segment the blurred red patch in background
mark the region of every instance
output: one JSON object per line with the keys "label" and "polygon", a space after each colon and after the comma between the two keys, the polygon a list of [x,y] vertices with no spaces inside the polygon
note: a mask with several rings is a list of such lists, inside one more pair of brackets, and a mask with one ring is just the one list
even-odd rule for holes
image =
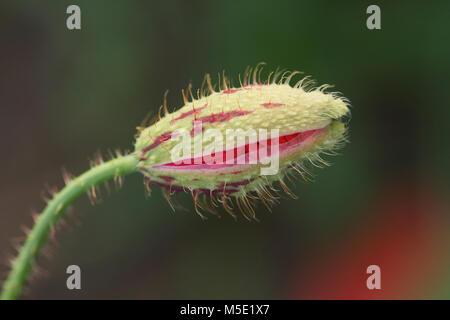
{"label": "blurred red patch in background", "polygon": [[[308,261],[306,268],[304,258],[295,264],[291,274],[292,280],[287,297],[291,299],[413,299],[444,298],[438,292],[448,292],[450,281],[448,254],[449,250],[449,240],[448,231],[450,226],[448,215],[445,215],[444,198],[435,189],[406,180],[395,183],[389,183],[369,204],[365,215],[370,218],[359,225],[353,226],[353,231]],[[381,289],[368,290],[366,283],[367,279],[371,274],[365,273],[369,265],[378,265],[381,270]],[[295,270],[302,270],[301,274]]]}

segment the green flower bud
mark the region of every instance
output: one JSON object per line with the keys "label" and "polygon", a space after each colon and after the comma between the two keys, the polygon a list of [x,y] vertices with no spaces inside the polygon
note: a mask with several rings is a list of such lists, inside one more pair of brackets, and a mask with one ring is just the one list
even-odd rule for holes
{"label": "green flower bud", "polygon": [[232,88],[224,76],[220,90],[213,91],[208,75],[205,79],[209,91],[207,95],[202,88],[202,95],[189,101],[184,93],[185,105],[177,111],[168,113],[157,122],[141,131],[136,142],[136,153],[141,154],[138,166],[150,183],[162,186],[168,194],[181,191],[192,192],[197,209],[197,196],[201,194],[214,205],[217,200],[222,203],[227,211],[232,212],[230,200],[234,198],[238,206],[249,216],[254,216],[251,198],[258,197],[269,207],[274,200],[271,190],[272,182],[279,181],[283,189],[289,192],[282,179],[297,171],[303,177],[307,172],[304,163],[325,164],[319,154],[329,153],[340,147],[345,140],[346,128],[341,119],[349,114],[348,101],[334,93],[326,93],[327,85],[308,90],[304,78],[292,87],[288,84],[295,73],[283,74],[278,82],[279,73],[262,84],[257,78],[258,68],[255,68],[251,84],[247,73],[240,87]]}

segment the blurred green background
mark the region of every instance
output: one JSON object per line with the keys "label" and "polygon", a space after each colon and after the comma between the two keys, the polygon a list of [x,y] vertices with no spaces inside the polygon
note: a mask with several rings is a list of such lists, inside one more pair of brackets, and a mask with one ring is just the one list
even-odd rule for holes
{"label": "blurred green background", "polygon": [[[2,147],[0,183],[0,254],[2,275],[8,271],[7,262],[23,233],[21,226],[32,226],[31,212],[43,209],[42,191],[46,185],[62,187],[61,167],[78,174],[88,169],[88,156],[116,148],[131,150],[136,127],[150,110],[155,115],[167,88],[170,108],[182,105],[180,90],[190,82],[199,87],[205,73],[218,74],[224,70],[236,81],[239,72],[264,60],[267,70],[279,67],[300,70],[322,83],[331,83],[353,103],[350,142],[338,157],[332,157],[333,167],[315,171],[315,183],[298,181],[293,188],[299,200],[285,199],[270,213],[261,205],[256,209],[260,222],[236,221],[223,212],[221,219],[212,216],[204,222],[194,213],[190,196],[181,197],[187,211],[172,212],[157,187],[146,200],[140,175],[127,177],[122,191],[103,197],[103,204],[93,207],[85,196],[78,200],[68,214],[67,226],[62,226],[49,246],[50,258],[41,256],[38,262],[40,270],[29,284],[25,299],[201,299],[450,298],[450,176],[449,172],[450,66],[450,2],[425,3],[406,1],[120,1],[2,1],[0,3],[0,142]],[[66,266],[77,263],[82,269],[82,291],[66,290]],[[369,291],[366,287],[366,268],[373,263],[382,267],[382,291]],[[70,32],[66,27],[66,7],[72,3],[81,6],[82,30]],[[381,6],[381,30],[366,29],[366,8],[370,3]]]}

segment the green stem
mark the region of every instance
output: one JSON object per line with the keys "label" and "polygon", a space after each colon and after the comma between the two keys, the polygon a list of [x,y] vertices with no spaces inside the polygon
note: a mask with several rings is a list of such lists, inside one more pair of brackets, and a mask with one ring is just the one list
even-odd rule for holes
{"label": "green stem", "polygon": [[93,187],[105,181],[119,176],[123,176],[136,171],[136,167],[138,160],[135,155],[128,155],[108,161],[92,168],[70,182],[58,193],[48,203],[46,207],[35,223],[17,257],[12,264],[12,268],[4,284],[2,292],[0,296],[0,300],[15,299],[19,297],[39,251],[45,242],[51,230],[66,208],[71,203],[79,196],[89,190]]}

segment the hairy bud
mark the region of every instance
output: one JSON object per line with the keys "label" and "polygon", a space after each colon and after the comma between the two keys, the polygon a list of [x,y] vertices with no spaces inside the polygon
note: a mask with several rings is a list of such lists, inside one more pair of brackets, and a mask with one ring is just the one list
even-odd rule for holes
{"label": "hairy bud", "polygon": [[[348,100],[333,93],[326,93],[327,86],[312,88],[312,83],[305,78],[291,87],[290,83],[295,73],[271,73],[266,81],[261,82],[259,76],[261,69],[246,72],[240,87],[232,88],[224,75],[217,91],[213,89],[208,75],[195,100],[190,88],[183,96],[185,104],[182,108],[169,114],[164,103],[166,114],[154,124],[141,130],[136,142],[136,151],[140,156],[139,167],[150,184],[162,186],[167,194],[185,191],[192,193],[196,206],[205,207],[209,199],[213,208],[219,201],[232,214],[233,199],[246,216],[255,217],[251,200],[256,197],[269,207],[274,201],[272,183],[278,180],[284,190],[289,193],[283,179],[296,172],[305,177],[307,162],[318,165],[327,163],[320,157],[320,153],[331,153],[345,141],[346,128],[343,119],[349,116]],[[205,200],[202,205],[196,200],[200,194]]]}

